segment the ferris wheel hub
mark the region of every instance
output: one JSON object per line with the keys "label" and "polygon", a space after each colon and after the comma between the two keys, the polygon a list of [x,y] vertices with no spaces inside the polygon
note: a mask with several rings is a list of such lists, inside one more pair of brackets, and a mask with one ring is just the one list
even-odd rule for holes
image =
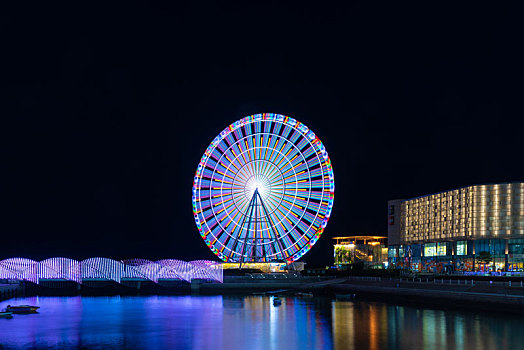
{"label": "ferris wheel hub", "polygon": [[246,182],[244,188],[244,195],[247,199],[251,199],[255,193],[255,191],[259,191],[258,192],[262,198],[262,199],[266,200],[271,192],[271,186],[267,177],[261,174],[256,174],[249,178]]}

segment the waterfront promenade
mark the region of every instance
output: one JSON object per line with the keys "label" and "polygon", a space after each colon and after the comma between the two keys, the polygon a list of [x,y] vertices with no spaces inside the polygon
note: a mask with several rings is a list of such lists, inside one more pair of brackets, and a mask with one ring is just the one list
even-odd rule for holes
{"label": "waterfront promenade", "polygon": [[21,290],[20,283],[15,283],[17,284],[0,284],[0,300],[5,300],[16,296],[20,294]]}
{"label": "waterfront promenade", "polygon": [[346,278],[345,282],[329,284],[328,288],[336,293],[354,293],[361,297],[370,297],[395,301],[414,302],[440,306],[455,306],[488,309],[502,309],[521,312],[524,308],[524,285],[520,282],[502,280],[495,278],[483,281],[475,280],[443,278],[426,279],[420,278],[400,279],[373,277],[359,277],[355,276]]}
{"label": "waterfront promenade", "polygon": [[[319,289],[323,288],[327,285],[334,283],[332,278],[324,276],[323,277],[303,276],[291,274],[248,274],[245,276],[224,276],[224,283],[207,283],[204,281],[193,280],[191,284],[191,291],[196,292],[213,294],[232,293],[246,293],[277,290],[281,289],[292,290],[300,290]],[[336,279],[341,282],[346,279]]]}
{"label": "waterfront promenade", "polygon": [[192,284],[192,290],[205,294],[249,293],[256,291],[285,290],[281,294],[300,292],[312,292],[316,294],[355,294],[358,299],[364,298],[384,300],[394,302],[417,303],[439,307],[444,306],[451,306],[490,310],[506,310],[520,312],[524,311],[524,284],[520,281],[510,281],[498,278],[483,280],[443,278],[388,278],[359,276],[331,277],[299,277],[282,279],[276,277],[256,276],[233,278],[225,278],[223,284],[209,283],[202,283],[195,289]]}

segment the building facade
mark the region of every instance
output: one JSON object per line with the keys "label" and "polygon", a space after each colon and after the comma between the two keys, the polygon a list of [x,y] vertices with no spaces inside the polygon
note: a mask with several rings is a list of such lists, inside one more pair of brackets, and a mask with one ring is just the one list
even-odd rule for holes
{"label": "building facade", "polygon": [[405,200],[393,200],[388,202],[388,230],[389,246],[388,259],[391,266],[419,271],[437,272],[470,271],[490,272],[495,271],[524,271],[524,182],[496,184],[476,185]]}
{"label": "building facade", "polygon": [[388,251],[386,243],[388,237],[382,236],[367,236],[360,235],[356,236],[334,237],[334,264],[337,268],[342,269],[346,268],[347,266],[361,261],[366,268],[382,268],[387,267],[388,261]]}

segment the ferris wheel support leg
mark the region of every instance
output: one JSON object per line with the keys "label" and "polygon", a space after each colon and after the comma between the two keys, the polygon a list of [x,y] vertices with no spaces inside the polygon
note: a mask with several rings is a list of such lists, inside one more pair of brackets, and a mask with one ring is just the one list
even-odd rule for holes
{"label": "ferris wheel support leg", "polygon": [[[244,254],[247,244],[249,233],[249,229],[251,225],[251,221],[253,213],[254,206],[253,203],[255,200],[256,193],[255,193],[252,198],[249,205],[250,209],[249,210],[247,228],[245,237],[241,252],[239,269],[243,268],[242,267],[243,260]],[[242,229],[243,225],[240,228],[240,234]],[[245,218],[244,216],[244,220],[243,222],[245,223],[246,216]]]}
{"label": "ferris wheel support leg", "polygon": [[244,226],[246,219],[247,216],[244,216],[243,220],[240,226],[239,227],[239,235],[236,237],[232,247],[235,252],[236,250],[236,248],[238,244],[239,239],[241,235],[242,231],[241,231],[243,226]]}
{"label": "ferris wheel support leg", "polygon": [[[274,229],[273,230],[275,234],[275,240],[277,243],[282,253],[282,256],[285,258],[283,245],[282,244],[280,235],[278,231],[279,230]],[[260,201],[263,209],[267,217],[269,218],[269,213],[266,208],[264,203],[261,197],[260,196]]]}
{"label": "ferris wheel support leg", "polygon": [[[237,251],[236,250],[236,247],[241,236],[242,232],[242,228],[243,228],[247,218],[250,214],[248,215],[244,215],[244,217],[240,226],[239,227],[239,233],[237,237],[236,236],[235,241],[233,244],[233,250]],[[247,211],[250,211],[251,209],[251,203],[253,199],[253,197],[250,201],[249,205],[248,203]],[[242,256],[244,255],[241,255],[239,259],[240,264],[240,268],[241,268],[242,262]],[[242,246],[241,254],[243,254],[243,252],[244,246]],[[247,238],[247,233],[245,238],[246,240]]]}
{"label": "ferris wheel support leg", "polygon": [[251,241],[250,254],[251,256],[250,261],[252,262],[256,262],[256,249],[257,229],[257,200],[258,197],[256,195],[257,189],[255,189],[255,192],[253,196],[254,201],[253,204],[253,208],[254,220],[253,224],[254,228],[253,237]]}
{"label": "ferris wheel support leg", "polygon": [[[244,254],[247,247],[247,243],[249,238],[249,229],[251,225],[251,214],[248,220],[246,234],[242,248],[240,260],[240,264],[239,268],[241,269],[244,258]],[[253,209],[252,207],[251,212],[252,214]]]}

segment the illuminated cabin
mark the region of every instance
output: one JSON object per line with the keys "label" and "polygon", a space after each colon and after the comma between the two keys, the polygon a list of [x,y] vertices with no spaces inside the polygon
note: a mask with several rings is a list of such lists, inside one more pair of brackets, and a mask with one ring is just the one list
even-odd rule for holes
{"label": "illuminated cabin", "polygon": [[387,266],[388,251],[386,243],[387,243],[387,237],[383,236],[376,236],[354,235],[356,236],[334,237],[334,265],[339,268],[345,268],[349,265],[359,262],[363,262],[365,268],[383,268]]}
{"label": "illuminated cabin", "polygon": [[388,202],[388,227],[389,261],[390,266],[424,272],[450,272],[461,271],[492,272],[524,272],[524,183],[520,182],[494,184],[475,185],[405,200],[392,200]]}

